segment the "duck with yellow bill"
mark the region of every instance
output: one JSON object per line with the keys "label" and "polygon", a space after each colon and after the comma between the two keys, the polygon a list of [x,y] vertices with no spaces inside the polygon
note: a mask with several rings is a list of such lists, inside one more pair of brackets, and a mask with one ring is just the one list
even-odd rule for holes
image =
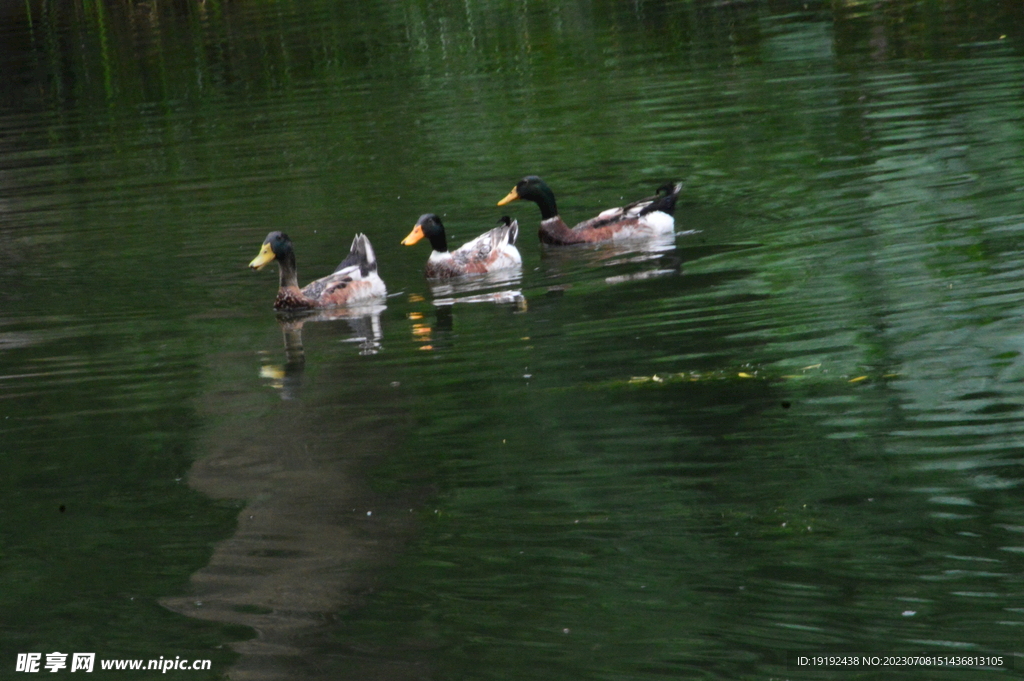
{"label": "duck with yellow bill", "polygon": [[258,255],[249,264],[250,269],[259,270],[276,259],[280,271],[279,288],[274,304],[274,309],[286,311],[297,311],[329,307],[364,304],[384,299],[386,295],[386,286],[378,274],[375,254],[368,238],[363,234],[357,234],[354,238],[348,255],[330,275],[313,281],[300,289],[298,285],[296,262],[293,245],[287,234],[275,230],[266,236]]}

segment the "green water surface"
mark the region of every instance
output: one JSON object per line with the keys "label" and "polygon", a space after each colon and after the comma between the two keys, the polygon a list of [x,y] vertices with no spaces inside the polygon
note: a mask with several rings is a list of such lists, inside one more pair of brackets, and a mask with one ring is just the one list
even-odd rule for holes
{"label": "green water surface", "polygon": [[[94,652],[99,659],[210,659],[210,671],[171,671],[169,677],[256,679],[1017,679],[1024,618],[1024,514],[1018,477],[1024,448],[1024,278],[1024,13],[1012,2],[419,2],[29,2],[0,2],[0,678],[19,678],[18,653]],[[273,314],[276,271],[246,268],[272,229],[292,236],[302,283],[333,271],[357,231],[371,238],[390,297],[377,308],[290,321]],[[684,181],[674,237],[657,244],[543,248],[535,236],[540,217],[534,204],[494,205],[526,173],[547,179],[569,224],[650,193],[667,180]],[[521,272],[435,287],[421,276],[429,249],[398,244],[423,212],[442,214],[453,245],[489,229],[504,211],[520,221]],[[1003,656],[996,668],[801,669],[796,654]],[[152,678],[158,673],[97,671],[97,678]]]}

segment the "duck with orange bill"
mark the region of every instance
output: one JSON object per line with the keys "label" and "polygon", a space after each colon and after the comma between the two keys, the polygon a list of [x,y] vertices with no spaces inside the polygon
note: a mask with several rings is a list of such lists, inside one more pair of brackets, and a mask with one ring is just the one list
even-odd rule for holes
{"label": "duck with orange bill", "polygon": [[673,233],[675,228],[674,208],[683,183],[668,183],[660,187],[654,196],[642,199],[621,207],[607,209],[595,217],[580,223],[570,228],[559,215],[553,192],[541,178],[532,175],[523,178],[497,205],[502,206],[517,200],[527,200],[536,203],[540,209],[542,221],[539,231],[539,239],[544,243],[554,245],[568,245],[582,243],[594,243],[618,240],[651,238]]}
{"label": "duck with orange bill", "polygon": [[519,251],[514,245],[518,234],[518,222],[504,215],[496,227],[468,242],[454,251],[449,251],[444,226],[436,214],[429,213],[420,216],[412,230],[401,243],[408,246],[415,244],[425,238],[431,243],[432,251],[428,259],[425,272],[427,277],[433,279],[443,279],[472,274],[482,274],[521,266],[522,261]]}

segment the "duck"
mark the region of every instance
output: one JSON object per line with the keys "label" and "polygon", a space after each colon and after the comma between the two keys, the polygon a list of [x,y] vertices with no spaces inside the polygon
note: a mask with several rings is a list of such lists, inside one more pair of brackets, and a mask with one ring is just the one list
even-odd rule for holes
{"label": "duck", "polygon": [[249,264],[250,269],[259,270],[275,259],[278,263],[280,272],[280,285],[274,304],[275,309],[281,311],[298,311],[367,303],[386,297],[386,286],[377,271],[377,261],[369,239],[362,233],[355,235],[348,255],[338,266],[332,274],[314,281],[300,289],[298,285],[295,254],[292,242],[286,233],[272,230],[267,236],[258,255]]}
{"label": "duck", "polygon": [[522,266],[521,254],[514,245],[518,235],[518,222],[507,216],[501,218],[497,226],[463,245],[454,251],[449,251],[443,224],[436,214],[428,213],[420,216],[409,235],[400,243],[407,246],[415,244],[424,238],[428,239],[432,247],[432,252],[428,259],[425,272],[427,278],[442,279],[471,274],[480,274]]}
{"label": "duck", "polygon": [[497,205],[502,206],[520,199],[532,201],[540,207],[542,221],[539,230],[539,237],[542,243],[553,245],[567,245],[583,243],[596,243],[624,239],[643,239],[673,233],[675,226],[674,211],[677,198],[682,188],[682,183],[668,183],[659,187],[655,195],[636,201],[625,206],[605,210],[595,217],[580,223],[570,229],[559,215],[553,192],[541,178],[534,174],[521,179]]}

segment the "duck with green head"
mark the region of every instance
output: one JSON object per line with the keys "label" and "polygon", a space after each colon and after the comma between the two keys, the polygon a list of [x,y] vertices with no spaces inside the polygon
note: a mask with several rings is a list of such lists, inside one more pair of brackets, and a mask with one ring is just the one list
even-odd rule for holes
{"label": "duck with green head", "polygon": [[312,282],[300,289],[298,283],[294,249],[290,238],[284,232],[274,231],[267,236],[263,243],[259,254],[250,262],[249,267],[258,271],[271,262],[277,260],[280,272],[279,289],[274,304],[274,309],[295,311],[319,308],[363,304],[382,299],[386,296],[386,287],[378,274],[375,254],[368,238],[362,234],[356,234],[348,255],[338,266],[332,274]]}
{"label": "duck with green head", "polygon": [[625,206],[605,210],[597,216],[570,228],[559,215],[553,192],[540,177],[533,175],[522,178],[497,205],[502,206],[517,200],[527,200],[536,203],[540,209],[542,220],[538,236],[543,243],[554,245],[564,245],[601,242],[624,239],[643,239],[673,233],[675,227],[674,212],[676,201],[683,183],[669,183],[660,187],[655,195],[636,201]]}

